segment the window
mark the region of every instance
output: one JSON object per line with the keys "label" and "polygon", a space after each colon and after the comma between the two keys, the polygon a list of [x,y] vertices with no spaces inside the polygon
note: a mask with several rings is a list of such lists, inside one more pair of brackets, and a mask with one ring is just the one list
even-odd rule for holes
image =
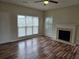
{"label": "window", "polygon": [[46,17],[45,22],[45,32],[46,36],[48,36],[52,37],[53,33],[53,19],[50,15],[49,17]]}
{"label": "window", "polygon": [[29,35],[38,34],[39,21],[38,17],[30,16],[28,16],[18,15],[17,24],[18,22],[18,37],[26,36]]}

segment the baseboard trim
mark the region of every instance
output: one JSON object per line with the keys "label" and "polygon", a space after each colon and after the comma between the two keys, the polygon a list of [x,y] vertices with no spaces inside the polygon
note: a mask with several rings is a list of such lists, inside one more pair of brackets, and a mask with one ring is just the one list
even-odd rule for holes
{"label": "baseboard trim", "polygon": [[34,38],[39,36],[43,36],[45,35],[41,35],[37,34],[39,35],[34,35],[27,37],[29,36],[22,37],[12,41],[3,43],[0,43],[0,45],[11,44],[9,43],[14,43],[26,40]]}

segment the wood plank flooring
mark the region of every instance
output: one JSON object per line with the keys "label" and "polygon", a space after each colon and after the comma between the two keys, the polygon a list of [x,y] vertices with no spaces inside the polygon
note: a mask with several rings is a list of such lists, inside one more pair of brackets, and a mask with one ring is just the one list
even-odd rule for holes
{"label": "wood plank flooring", "polygon": [[0,59],[79,59],[79,47],[78,46],[74,46],[67,44],[55,41],[49,38],[40,36],[41,37],[38,37],[26,40],[18,42],[11,43],[2,45],[0,45]]}

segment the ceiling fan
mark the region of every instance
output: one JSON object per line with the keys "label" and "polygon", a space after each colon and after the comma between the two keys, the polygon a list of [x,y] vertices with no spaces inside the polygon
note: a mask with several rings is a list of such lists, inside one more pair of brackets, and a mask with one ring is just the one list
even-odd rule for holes
{"label": "ceiling fan", "polygon": [[35,3],[42,2],[45,4],[43,5],[47,5],[49,2],[57,4],[59,2],[52,0],[42,0],[40,1],[35,1]]}

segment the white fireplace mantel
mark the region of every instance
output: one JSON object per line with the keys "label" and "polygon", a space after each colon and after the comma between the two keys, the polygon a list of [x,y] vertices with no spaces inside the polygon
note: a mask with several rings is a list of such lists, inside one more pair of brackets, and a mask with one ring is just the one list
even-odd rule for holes
{"label": "white fireplace mantel", "polygon": [[56,39],[59,40],[58,37],[59,30],[71,31],[70,32],[70,43],[74,43],[75,41],[76,28],[76,25],[74,24],[70,25],[72,24],[65,25],[67,24],[60,24],[56,25]]}

